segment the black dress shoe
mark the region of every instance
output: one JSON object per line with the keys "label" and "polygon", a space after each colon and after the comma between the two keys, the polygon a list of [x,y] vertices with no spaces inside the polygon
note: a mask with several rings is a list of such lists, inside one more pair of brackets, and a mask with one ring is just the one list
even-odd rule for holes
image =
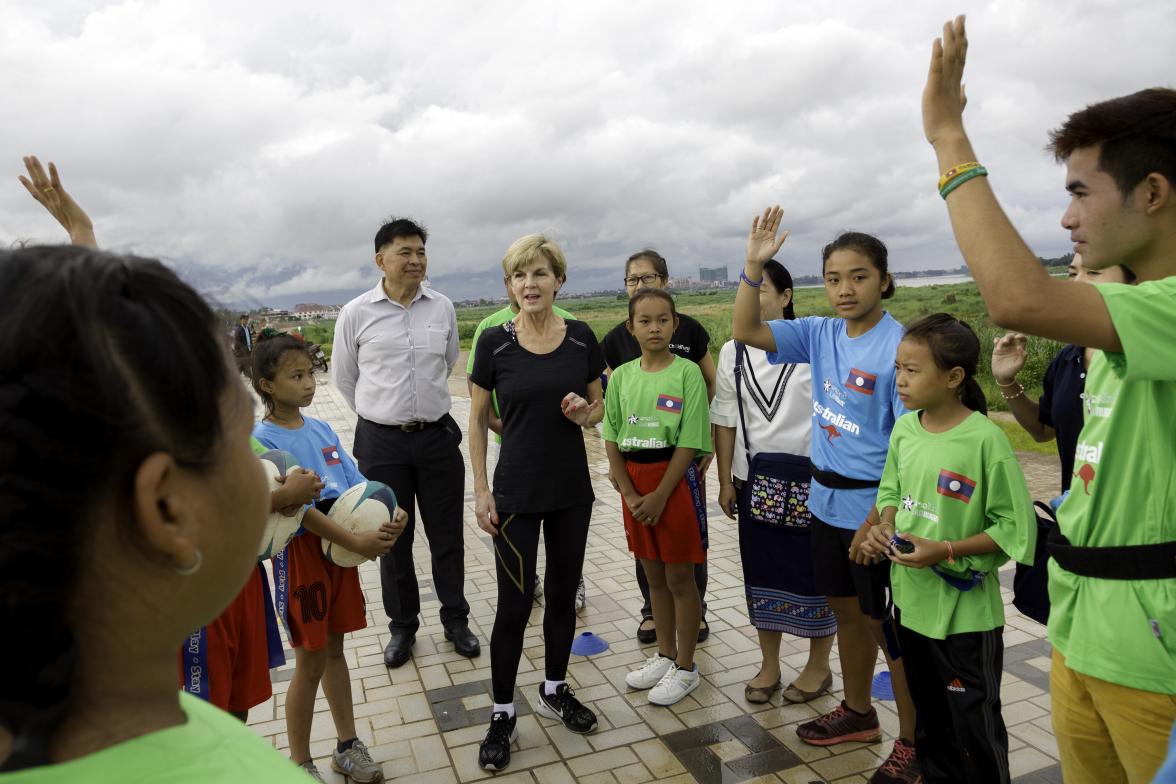
{"label": "black dress shoe", "polygon": [[636,637],[639,643],[643,645],[649,645],[657,642],[657,634],[656,627],[645,629],[640,628],[648,622],[652,623],[653,619],[651,618],[643,618],[639,624]]}
{"label": "black dress shoe", "polygon": [[415,639],[415,633],[400,629],[392,629],[391,638],[384,651],[384,664],[390,668],[397,668],[403,665],[411,656],[411,648]]}
{"label": "black dress shoe", "polygon": [[470,630],[467,625],[450,629],[446,629],[444,635],[446,640],[453,642],[455,650],[459,654],[468,658],[474,658],[480,656],[480,644],[477,638]]}

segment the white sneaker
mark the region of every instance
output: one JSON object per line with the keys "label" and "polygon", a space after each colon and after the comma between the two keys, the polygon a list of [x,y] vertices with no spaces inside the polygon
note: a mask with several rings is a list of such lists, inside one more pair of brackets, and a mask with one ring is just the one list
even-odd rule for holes
{"label": "white sneaker", "polygon": [[669,706],[678,702],[698,687],[701,681],[701,677],[696,665],[691,672],[672,665],[654,687],[650,690],[648,699],[651,704]]}
{"label": "white sneaker", "polygon": [[630,672],[626,676],[626,683],[630,688],[643,690],[652,688],[658,684],[668,672],[674,668],[674,660],[660,655],[656,655],[648,659],[640,669]]}

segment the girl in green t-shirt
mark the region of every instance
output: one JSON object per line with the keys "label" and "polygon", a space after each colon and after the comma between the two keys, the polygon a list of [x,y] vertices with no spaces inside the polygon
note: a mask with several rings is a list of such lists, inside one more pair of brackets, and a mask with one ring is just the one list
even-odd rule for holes
{"label": "girl in green t-shirt", "polygon": [[649,583],[660,652],[625,679],[630,688],[650,689],[649,702],[660,705],[673,705],[699,686],[700,678],[693,656],[702,612],[694,579],[694,564],[705,563],[706,515],[695,457],[712,453],[706,385],[698,365],[669,351],[670,339],[679,322],[672,297],[663,290],[642,289],[630,299],[627,327],[641,347],[642,356],[617,368],[612,372],[606,401],[603,433],[612,479],[622,495],[626,534],[630,550],[640,559]]}
{"label": "girl in green t-shirt", "polygon": [[863,550],[877,558],[888,557],[892,563],[891,587],[896,613],[898,639],[918,719],[915,736],[917,757],[925,782],[1009,783],[1008,739],[1000,708],[1004,615],[997,569],[1011,558],[1031,562],[1037,527],[1026,482],[1006,437],[986,416],[985,398],[975,378],[980,354],[979,340],[967,324],[943,312],[924,318],[908,327],[897,350],[896,385],[900,399],[913,413],[900,417],[894,426],[876,503],[881,522],[870,530]]}

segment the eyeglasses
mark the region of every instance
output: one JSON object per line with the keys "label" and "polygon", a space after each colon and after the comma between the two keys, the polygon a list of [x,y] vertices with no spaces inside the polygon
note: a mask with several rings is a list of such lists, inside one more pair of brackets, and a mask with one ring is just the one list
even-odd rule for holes
{"label": "eyeglasses", "polygon": [[637,286],[638,284],[642,284],[646,286],[652,285],[662,277],[660,274],[650,273],[639,276],[630,276],[623,279],[624,284],[629,287]]}

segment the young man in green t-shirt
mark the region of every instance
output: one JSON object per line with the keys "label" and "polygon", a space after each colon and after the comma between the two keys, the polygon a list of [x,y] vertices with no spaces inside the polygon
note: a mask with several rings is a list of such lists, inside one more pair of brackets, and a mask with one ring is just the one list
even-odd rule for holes
{"label": "young man in green t-shirt", "polygon": [[962,76],[967,45],[962,16],[945,25],[942,39],[935,42],[923,100],[924,128],[944,176],[940,183],[957,241],[994,322],[1006,328],[1098,349],[1089,367],[1084,396],[1085,424],[1078,446],[1069,497],[1059,510],[1059,531],[1067,541],[1051,545],[1049,635],[1054,648],[1051,676],[1053,722],[1066,782],[1148,782],[1161,763],[1176,712],[1176,442],[1170,422],[1176,413],[1176,102],[1176,90],[1155,88],[1095,104],[1071,115],[1051,136],[1051,150],[1066,166],[1066,186],[1072,200],[1061,220],[1089,268],[1122,264],[1137,276],[1136,285],[1075,286],[1050,278],[1000,209],[964,130]]}

